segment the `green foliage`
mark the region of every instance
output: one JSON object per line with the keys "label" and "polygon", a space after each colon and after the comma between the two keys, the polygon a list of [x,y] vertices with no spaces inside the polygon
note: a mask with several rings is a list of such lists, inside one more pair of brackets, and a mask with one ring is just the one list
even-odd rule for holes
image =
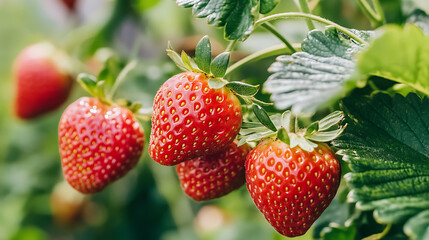
{"label": "green foliage", "polygon": [[253,104],[252,107],[253,112],[259,121],[266,127],[272,131],[276,133],[277,129],[273,122],[271,120],[267,112],[260,106],[256,104]]}
{"label": "green foliage", "polygon": [[[346,120],[348,126],[344,134],[338,139],[334,141],[334,145],[341,149],[339,153],[349,164],[352,171],[345,176],[352,189],[349,194],[349,200],[356,202],[359,209],[366,210],[374,210],[374,216],[377,221],[384,224],[406,221],[406,234],[410,236],[423,236],[422,232],[429,231],[429,219],[420,214],[424,211],[429,210],[429,177],[429,127],[427,123],[429,116],[429,101],[426,97],[422,99],[414,94],[410,94],[406,97],[399,95],[392,96],[380,93],[369,98],[365,97],[351,97],[343,100],[343,108],[346,113]],[[425,239],[416,237],[413,239]]]}
{"label": "green foliage", "polygon": [[214,58],[213,61],[210,66],[211,73],[216,77],[223,77],[225,74],[229,63],[230,57],[230,53],[228,52],[223,52]]}
{"label": "green foliage", "polygon": [[429,15],[428,15],[423,11],[419,9],[417,9],[411,13],[407,20],[407,22],[413,24],[417,26],[422,30],[425,35],[429,35]]}
{"label": "green foliage", "polygon": [[140,11],[144,11],[149,9],[157,5],[160,1],[161,0],[135,0],[135,4],[136,8]]}
{"label": "green foliage", "polygon": [[357,229],[353,224],[352,226],[346,227],[335,226],[324,228],[321,234],[323,238],[323,240],[353,240],[356,234]]}
{"label": "green foliage", "polygon": [[251,97],[255,95],[258,91],[259,90],[259,86],[255,86],[241,82],[230,82],[225,85],[228,87],[233,91],[239,95],[243,96],[247,96]]}
{"label": "green foliage", "polygon": [[193,15],[199,18],[207,18],[207,23],[220,27],[225,27],[225,38],[232,40],[244,40],[253,30],[254,23],[258,18],[260,13],[265,14],[271,11],[277,4],[280,0],[237,0],[233,1],[227,0],[176,0],[177,4],[186,8],[192,7]]}
{"label": "green foliage", "polygon": [[[331,28],[323,32],[318,30],[311,31],[302,44],[302,52],[298,52],[291,55],[287,55],[279,56],[276,62],[272,64],[269,70],[272,74],[264,84],[264,90],[272,94],[271,99],[278,109],[285,109],[291,107],[293,111],[298,112],[304,111],[309,112],[325,107],[344,96],[350,90],[358,85],[358,79],[353,78],[356,66],[352,59],[353,55],[363,47],[349,39],[344,37],[335,30]],[[354,31],[358,34],[367,39],[370,35],[366,32],[362,32]]]}
{"label": "green foliage", "polygon": [[199,42],[196,47],[195,54],[195,61],[198,67],[198,68],[207,73],[211,72],[210,71],[210,65],[212,60],[211,57],[211,44],[208,36],[204,36]]}
{"label": "green foliage", "polygon": [[397,26],[388,26],[384,28],[384,32],[382,36],[374,40],[366,50],[359,56],[358,67],[360,73],[366,76],[379,76],[400,83],[405,84],[429,96],[429,71],[426,70],[429,69],[429,37],[424,35],[421,29],[413,25],[407,24],[404,28]]}

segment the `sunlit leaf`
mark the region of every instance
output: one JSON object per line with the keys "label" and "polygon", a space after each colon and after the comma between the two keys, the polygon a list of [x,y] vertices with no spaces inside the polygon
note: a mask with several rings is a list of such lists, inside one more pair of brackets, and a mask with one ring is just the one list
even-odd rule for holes
{"label": "sunlit leaf", "polygon": [[377,76],[392,80],[409,86],[429,96],[429,36],[425,36],[420,28],[410,24],[404,27],[392,26],[385,27],[383,35],[372,42],[368,48],[359,56],[358,67],[361,73],[367,76]]}

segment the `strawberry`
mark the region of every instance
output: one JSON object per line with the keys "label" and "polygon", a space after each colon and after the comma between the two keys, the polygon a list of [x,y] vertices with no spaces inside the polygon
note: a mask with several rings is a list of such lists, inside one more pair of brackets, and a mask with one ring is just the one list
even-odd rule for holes
{"label": "strawberry", "polygon": [[163,165],[175,165],[187,160],[217,152],[229,145],[235,138],[241,126],[242,116],[241,105],[238,99],[229,88],[224,87],[217,89],[210,88],[208,84],[208,79],[206,74],[189,71],[174,76],[166,81],[157,92],[153,106],[152,127],[149,150],[150,156],[157,162]]}
{"label": "strawberry", "polygon": [[17,116],[23,119],[29,119],[54,110],[60,106],[67,98],[70,92],[72,85],[72,77],[67,69],[67,57],[53,46],[48,43],[39,43],[26,48],[20,53],[15,62],[13,71],[15,80],[16,89],[14,109]]}
{"label": "strawberry", "polygon": [[249,154],[246,160],[246,177],[247,187],[257,207],[263,214],[270,224],[281,234],[289,237],[293,237],[303,235],[326,208],[334,197],[339,186],[341,173],[340,165],[333,151],[325,143],[318,143],[314,150],[310,152],[303,150],[299,145],[292,148],[281,140],[265,139],[254,149]]}
{"label": "strawberry", "polygon": [[237,147],[237,143],[233,142],[226,148],[220,152],[186,161],[175,166],[181,183],[182,188],[186,194],[196,201],[203,201],[221,197],[242,186],[245,182],[245,175],[244,167],[247,154],[250,152],[250,148],[247,144]]}
{"label": "strawberry", "polygon": [[101,191],[112,182],[123,176],[130,170],[135,167],[142,153],[144,142],[144,133],[139,123],[133,115],[131,111],[114,104],[108,105],[102,102],[97,98],[82,97],[73,103],[64,111],[59,124],[59,147],[63,171],[65,177],[72,187],[83,193],[95,193]]}

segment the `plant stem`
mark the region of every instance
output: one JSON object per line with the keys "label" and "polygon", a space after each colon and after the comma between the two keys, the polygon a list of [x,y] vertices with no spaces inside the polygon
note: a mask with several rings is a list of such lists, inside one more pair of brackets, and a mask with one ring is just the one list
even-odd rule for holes
{"label": "plant stem", "polygon": [[234,40],[230,42],[229,43],[226,49],[225,48],[225,52],[231,52],[234,48],[236,44],[238,41],[239,40]]}
{"label": "plant stem", "polygon": [[351,38],[357,42],[361,44],[367,44],[367,42],[359,37],[348,29],[336,23],[324,18],[314,15],[305,13],[295,12],[290,12],[286,13],[283,13],[271,15],[264,18],[259,19],[255,24],[255,26],[260,25],[267,22],[284,18],[304,18],[311,19],[318,22],[328,25],[332,25],[333,26],[338,30],[349,36]]}
{"label": "plant stem", "polygon": [[373,25],[373,26],[377,27],[382,25],[385,21],[383,10],[379,1],[380,0],[372,0],[373,6],[374,4],[374,10],[372,7],[368,2],[367,0],[358,0],[358,2],[361,8],[364,13],[370,20]]}
{"label": "plant stem", "polygon": [[[302,12],[304,13],[311,14],[311,12],[308,5],[307,0],[299,0],[299,4]],[[306,21],[309,31],[314,30],[315,28],[315,27],[311,19],[306,19]]]}
{"label": "plant stem", "polygon": [[292,45],[283,35],[279,33],[271,23],[267,22],[268,23],[263,23],[261,26],[265,28],[278,38],[281,41],[290,49],[292,53],[296,52],[296,51]]}
{"label": "plant stem", "polygon": [[[248,63],[262,59],[276,55],[285,54],[290,54],[292,53],[290,49],[287,48],[282,44],[278,45],[276,45],[271,47],[254,53],[246,57],[235,63],[228,68],[226,73],[225,76],[226,76],[240,67]],[[298,45],[294,47],[294,49],[299,48],[300,48],[300,45]]]}

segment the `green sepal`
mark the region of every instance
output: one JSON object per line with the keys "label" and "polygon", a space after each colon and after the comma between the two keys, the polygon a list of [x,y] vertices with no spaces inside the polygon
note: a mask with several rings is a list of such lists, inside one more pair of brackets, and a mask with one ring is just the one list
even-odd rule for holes
{"label": "green sepal", "polygon": [[211,78],[208,80],[208,84],[210,88],[215,89],[219,89],[223,87],[227,84],[227,82],[219,78]]}
{"label": "green sepal", "polygon": [[106,99],[105,90],[105,81],[101,80],[103,81],[99,81],[96,83],[95,92],[94,96],[98,97],[99,99],[104,100]]}
{"label": "green sepal", "polygon": [[304,136],[310,136],[314,134],[319,131],[319,122],[317,121],[318,122],[314,122],[307,128],[305,133]]}
{"label": "green sepal", "polygon": [[89,93],[92,95],[96,95],[97,79],[95,76],[85,73],[80,73],[77,78],[78,83]]}
{"label": "green sepal", "polygon": [[195,71],[193,70],[195,70],[191,63],[188,55],[183,51],[182,50],[181,57],[183,63],[186,68],[186,69],[191,70]]}
{"label": "green sepal", "polygon": [[344,113],[341,111],[336,111],[334,112],[333,112],[322,119],[318,121],[319,128],[318,131],[323,131],[327,130],[332,127],[339,124],[344,118]]}
{"label": "green sepal", "polygon": [[103,69],[100,71],[97,77],[98,81],[104,81],[105,87],[110,88],[112,88],[121,69],[119,67],[119,63],[116,57],[115,56],[111,56],[105,61]]}
{"label": "green sepal", "polygon": [[240,95],[245,96],[251,97],[255,95],[258,91],[259,89],[259,85],[256,86],[248,84],[241,82],[230,82],[226,84],[226,86],[236,93]]}
{"label": "green sepal", "polygon": [[265,102],[252,97],[251,100],[253,103],[264,106],[272,106],[273,104],[274,103]]}
{"label": "green sepal", "polygon": [[211,55],[211,44],[208,36],[206,34],[199,42],[196,47],[195,52],[195,61],[199,69],[207,73],[210,73]]}
{"label": "green sepal", "polygon": [[190,71],[186,67],[182,60],[181,56],[176,52],[173,49],[170,43],[169,42],[168,46],[167,50],[166,48],[167,54],[170,58],[176,65],[178,67],[183,71]]}
{"label": "green sepal", "polygon": [[290,147],[292,148],[298,146],[302,149],[308,152],[311,152],[319,145],[305,138],[305,137],[297,135],[298,134],[291,134],[290,137]]}
{"label": "green sepal", "polygon": [[281,126],[286,129],[291,130],[290,128],[291,120],[291,114],[292,114],[290,110],[286,110],[288,111],[283,112],[281,116]]}
{"label": "green sepal", "polygon": [[333,140],[340,136],[341,134],[344,130],[346,126],[347,125],[345,125],[340,128],[336,130],[328,131],[314,132],[314,133],[310,135],[306,135],[305,138],[312,141],[321,142],[328,142]]}
{"label": "green sepal", "polygon": [[282,128],[279,129],[277,133],[277,138],[281,140],[283,142],[289,145],[290,145],[290,140],[289,135],[286,129],[282,127]]}
{"label": "green sepal", "polygon": [[277,128],[276,127],[265,110],[260,106],[256,104],[252,104],[252,109],[254,113],[257,118],[263,125],[269,129],[274,132],[277,132]]}
{"label": "green sepal", "polygon": [[224,52],[215,57],[210,66],[211,72],[215,77],[222,77],[225,75],[229,62],[230,57],[230,53],[228,52]]}

